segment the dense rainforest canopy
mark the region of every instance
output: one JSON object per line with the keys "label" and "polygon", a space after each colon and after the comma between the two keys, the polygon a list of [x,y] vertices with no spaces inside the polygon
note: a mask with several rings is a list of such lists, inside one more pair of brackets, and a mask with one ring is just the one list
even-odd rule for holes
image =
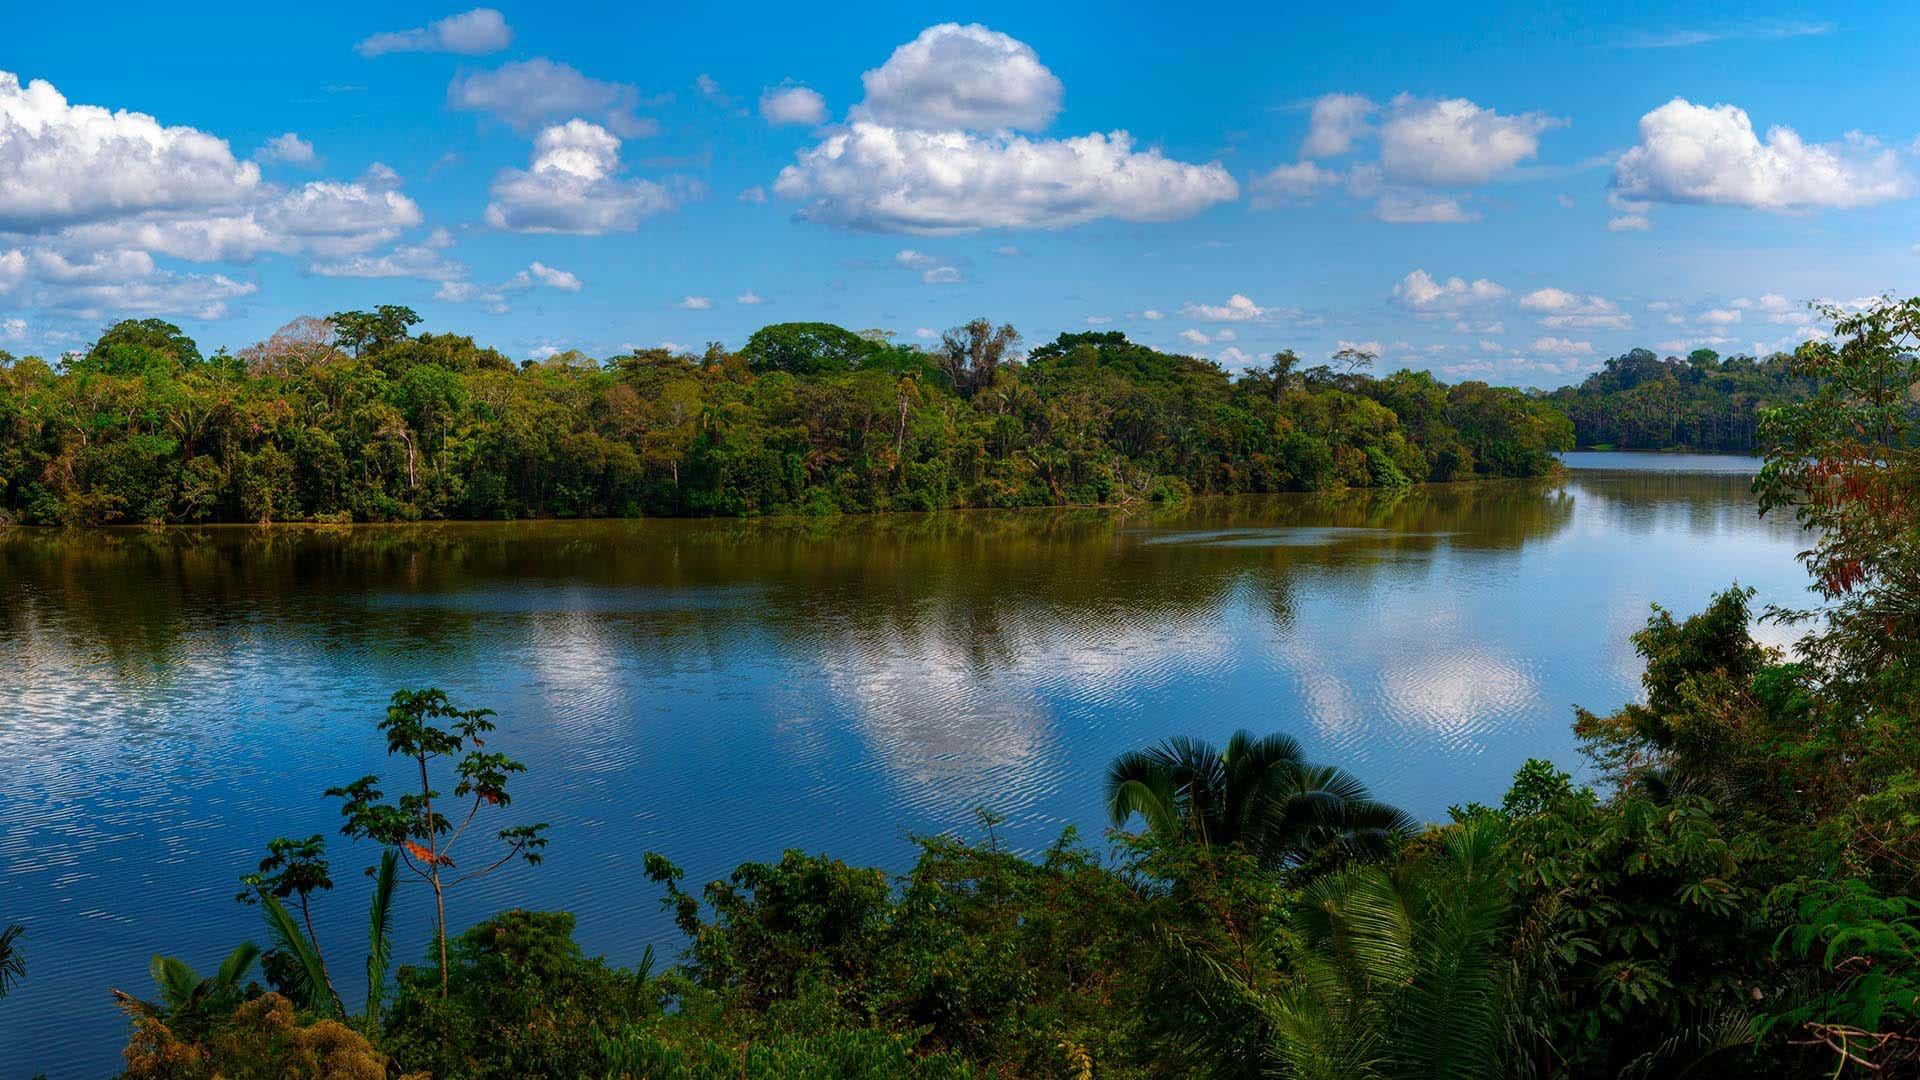
{"label": "dense rainforest canopy", "polygon": [[1812,378],[1785,353],[1762,359],[1741,355],[1723,358],[1713,350],[1701,348],[1682,359],[1637,349],[1609,360],[1577,387],[1559,389],[1549,397],[1572,421],[1579,446],[1631,450],[1674,449],[1752,453],[1759,449],[1758,424],[1763,409],[1805,400],[1815,389]]}
{"label": "dense rainforest canopy", "polygon": [[124,321],[58,365],[0,356],[0,514],[22,523],[68,524],[805,513],[1079,504],[1544,474],[1574,436],[1564,415],[1534,394],[1472,382],[1448,386],[1415,371],[1371,378],[1366,355],[1339,357],[1340,367],[1303,367],[1287,352],[1262,369],[1234,374],[1209,361],[1155,351],[1115,333],[1068,334],[1023,354],[1015,331],[977,319],[927,350],[817,322],[765,326],[734,353],[713,345],[701,357],[647,349],[596,361],[573,351],[519,364],[462,336],[412,332],[418,316],[402,307],[298,321],[241,352],[206,355],[176,327],[158,320]]}

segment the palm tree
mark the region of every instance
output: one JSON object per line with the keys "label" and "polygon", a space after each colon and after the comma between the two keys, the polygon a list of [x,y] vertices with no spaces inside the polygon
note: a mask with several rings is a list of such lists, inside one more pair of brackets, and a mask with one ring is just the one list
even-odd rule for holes
{"label": "palm tree", "polygon": [[1307,764],[1298,741],[1278,733],[1258,740],[1245,730],[1235,732],[1223,753],[1203,740],[1176,736],[1150,749],[1122,754],[1109,767],[1105,799],[1111,821],[1118,827],[1138,812],[1157,835],[1207,846],[1240,845],[1263,866],[1272,869],[1294,867],[1326,852],[1347,856],[1377,853],[1396,837],[1409,832],[1414,822],[1404,812],[1375,800],[1360,779],[1336,767]]}
{"label": "palm tree", "polygon": [[150,971],[160,995],[159,1003],[143,1001],[118,990],[111,991],[122,1008],[134,1017],[170,1017],[183,1015],[216,1015],[229,1011],[240,1003],[242,992],[241,981],[262,953],[258,946],[249,942],[238,946],[229,953],[212,977],[201,978],[184,960],[156,955],[150,963]]}
{"label": "palm tree", "polygon": [[[289,910],[269,893],[261,896],[267,928],[277,950],[290,958],[288,994],[296,1004],[324,1015],[345,1015],[345,1010],[330,984],[318,949]],[[366,968],[368,987],[365,1009],[359,1021],[364,1031],[375,1032],[391,955],[392,898],[397,879],[398,855],[391,847],[382,852],[369,909],[369,948]]]}
{"label": "palm tree", "polygon": [[1390,867],[1360,866],[1323,877],[1306,887],[1292,929],[1300,944],[1294,977],[1270,1005],[1276,1063],[1291,1077],[1478,1079],[1507,1075],[1518,1039],[1510,1003],[1517,979],[1502,948],[1510,900],[1501,858],[1502,828],[1498,822],[1474,818],[1444,832],[1437,853]]}
{"label": "palm tree", "polygon": [[17,982],[26,975],[24,956],[18,942],[24,936],[25,928],[19,924],[11,924],[0,930],[0,998],[4,998]]}

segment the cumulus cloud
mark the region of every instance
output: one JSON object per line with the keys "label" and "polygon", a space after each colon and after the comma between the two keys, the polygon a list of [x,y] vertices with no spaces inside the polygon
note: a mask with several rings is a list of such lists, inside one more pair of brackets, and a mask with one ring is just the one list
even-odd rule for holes
{"label": "cumulus cloud", "polygon": [[448,103],[451,108],[487,112],[523,132],[562,118],[591,117],[625,139],[657,134],[658,124],[654,120],[634,115],[642,100],[636,87],[628,84],[603,81],[586,76],[570,65],[538,57],[524,61],[511,62],[492,70],[460,73],[448,86]]}
{"label": "cumulus cloud", "polygon": [[1429,186],[1463,186],[1484,183],[1537,154],[1540,134],[1564,122],[1537,112],[1506,116],[1462,98],[1434,100],[1419,99],[1403,94],[1392,99],[1380,127],[1381,164],[1389,180]]}
{"label": "cumulus cloud", "polygon": [[1469,282],[1457,276],[1439,282],[1423,269],[1416,269],[1405,276],[1393,289],[1393,298],[1404,306],[1418,313],[1431,314],[1451,313],[1495,302],[1505,297],[1509,291],[1504,287],[1484,278]]}
{"label": "cumulus cloud", "polygon": [[1164,318],[1164,314],[1158,310],[1152,309],[1147,309],[1142,312],[1142,318],[1151,321],[1159,321]]}
{"label": "cumulus cloud", "polygon": [[1791,127],[1770,127],[1763,143],[1744,110],[1729,104],[1701,106],[1678,97],[1641,117],[1639,143],[1622,155],[1613,166],[1612,187],[1621,198],[1643,202],[1698,203],[1780,211],[1859,207],[1909,197],[1913,192],[1913,180],[1894,151],[1855,131],[1836,143],[1807,143]]}
{"label": "cumulus cloud", "polygon": [[1214,339],[1208,334],[1193,327],[1180,332],[1179,337],[1183,340],[1197,346],[1211,345]]}
{"label": "cumulus cloud", "polygon": [[1519,308],[1539,314],[1541,324],[1549,329],[1602,330],[1623,330],[1632,328],[1632,317],[1606,298],[1595,294],[1576,294],[1553,286],[1529,292],[1518,301]]}
{"label": "cumulus cloud", "polygon": [[1220,164],[1191,165],[1164,158],[1158,150],[1135,151],[1131,137],[1123,131],[1057,140],[1031,140],[1018,136],[977,135],[961,131],[927,132],[856,123],[801,153],[799,163],[781,170],[773,192],[804,203],[799,216],[818,222],[871,230],[937,235],[991,228],[1062,228],[1106,217],[1139,222],[1176,220],[1237,196],[1237,184]]}
{"label": "cumulus cloud", "polygon": [[736,303],[742,305],[755,306],[763,304],[767,302],[765,298],[750,290],[736,297]]}
{"label": "cumulus cloud", "polygon": [[1255,209],[1264,209],[1307,202],[1323,191],[1338,185],[1342,179],[1340,173],[1324,169],[1309,160],[1296,163],[1280,165],[1266,173],[1255,176],[1248,185]]}
{"label": "cumulus cloud", "polygon": [[1212,322],[1248,322],[1261,319],[1269,313],[1269,309],[1256,304],[1246,295],[1235,293],[1222,305],[1210,305],[1188,301],[1179,311],[1184,317]]}
{"label": "cumulus cloud", "polygon": [[23,87],[16,74],[0,71],[0,232],[35,232],[52,227],[147,211],[186,211],[245,202],[261,187],[258,165],[235,160],[227,141],[190,127],[164,126],[147,114],[71,104],[49,83],[37,79]]}
{"label": "cumulus cloud", "polygon": [[1132,221],[1164,221],[1182,218],[1239,195],[1236,182],[1219,163],[1194,165],[1168,159],[1157,149],[1136,150],[1131,135],[1121,130],[1062,139],[1035,139],[1014,132],[1044,128],[1059,109],[1060,84],[1025,44],[983,27],[945,24],[928,29],[863,78],[867,97],[850,111],[847,121],[781,171],[772,191],[802,204],[798,215],[815,222],[876,231],[937,235],[991,228],[1063,228],[1106,217]]}
{"label": "cumulus cloud", "polygon": [[488,8],[476,8],[466,12],[437,20],[425,26],[399,31],[376,33],[358,43],[356,50],[363,57],[371,58],[392,53],[413,52],[436,52],[466,55],[486,55],[506,48],[512,41],[512,31],[499,11]]}
{"label": "cumulus cloud", "polygon": [[710,298],[702,296],[687,295],[674,306],[682,309],[691,310],[709,310],[712,306]]}
{"label": "cumulus cloud", "polygon": [[925,130],[978,130],[1009,129],[1035,131],[1045,128],[1059,111],[1064,87],[1027,44],[978,24],[963,26],[949,22],[927,28],[912,41],[897,48],[884,65],[861,75],[866,97],[860,110],[878,124]]}
{"label": "cumulus cloud", "polygon": [[25,252],[19,248],[9,251],[0,251],[0,297],[5,297],[17,289],[25,280],[27,269],[27,260]]}
{"label": "cumulus cloud", "polygon": [[24,340],[27,334],[28,326],[24,319],[16,318],[8,318],[0,321],[0,340],[18,341]]}
{"label": "cumulus cloud", "polygon": [[563,291],[578,292],[583,287],[580,279],[571,273],[536,261],[503,282],[496,284],[485,284],[464,280],[444,281],[434,295],[436,299],[457,303],[477,303],[493,314],[503,314],[510,310],[510,296],[543,286]]}
{"label": "cumulus cloud", "polygon": [[41,284],[36,297],[38,305],[87,319],[121,315],[180,314],[207,320],[223,318],[228,312],[228,301],[257,293],[258,285],[217,274],[183,274],[157,267],[149,254],[137,251],[100,252],[77,262],[53,250],[36,250],[33,257],[34,271]]}
{"label": "cumulus cloud", "polygon": [[317,160],[313,145],[293,132],[287,132],[270,139],[252,154],[255,161],[276,162],[299,166],[312,166]]}
{"label": "cumulus cloud", "polygon": [[1377,109],[1375,103],[1364,95],[1340,93],[1330,93],[1317,98],[1311,110],[1309,131],[1300,148],[1301,158],[1322,158],[1343,156],[1349,153],[1358,139],[1371,131],[1370,117]]}
{"label": "cumulus cloud", "polygon": [[1229,346],[1216,355],[1215,359],[1223,365],[1232,368],[1246,368],[1254,366],[1258,361],[1257,357],[1249,354],[1234,346]]}
{"label": "cumulus cloud", "polygon": [[1587,341],[1573,341],[1563,337],[1548,337],[1536,338],[1529,347],[1530,352],[1554,355],[1591,355],[1594,351],[1592,344]]}
{"label": "cumulus cloud", "polygon": [[[1511,173],[1520,163],[1537,156],[1542,133],[1564,122],[1538,112],[1503,114],[1463,98],[1427,99],[1401,93],[1382,107],[1363,95],[1328,93],[1314,102],[1307,135],[1300,148],[1301,162],[1281,165],[1251,182],[1256,210],[1302,202],[1343,182],[1350,198],[1372,201],[1371,216],[1388,223],[1458,223],[1479,220],[1480,212],[1468,208],[1460,195],[1438,193],[1427,189],[1472,187]],[[1363,140],[1377,141],[1378,158],[1354,164],[1343,174],[1322,169],[1308,159],[1344,156],[1358,151]]]}
{"label": "cumulus cloud", "polygon": [[760,97],[759,110],[762,117],[770,124],[775,126],[789,124],[817,125],[824,121],[826,114],[825,99],[817,92],[804,86],[794,85],[767,88]]}
{"label": "cumulus cloud", "polygon": [[599,125],[576,119],[544,129],[535,139],[529,169],[505,169],[495,177],[484,218],[491,227],[505,231],[594,235],[635,229],[641,219],[673,208],[679,201],[677,194],[664,185],[650,181],[619,177],[621,140]]}

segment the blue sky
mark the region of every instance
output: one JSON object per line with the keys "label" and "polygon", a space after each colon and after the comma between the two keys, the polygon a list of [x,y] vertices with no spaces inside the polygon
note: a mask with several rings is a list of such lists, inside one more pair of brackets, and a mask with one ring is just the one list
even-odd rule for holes
{"label": "blue sky", "polygon": [[1160,9],[1024,4],[728,7],[329,5],[282,17],[235,3],[178,13],[111,3],[9,19],[0,73],[0,350],[51,355],[85,342],[113,317],[162,315],[211,345],[245,346],[295,317],[390,301],[522,358],[571,347],[602,357],[632,346],[736,344],[764,322],[816,319],[893,330],[909,343],[978,314],[1015,324],[1035,345],[1064,330],[1107,329],[1237,366],[1287,346],[1314,360],[1352,342],[1447,377],[1558,386],[1630,347],[1772,351],[1812,332],[1803,304],[1904,290],[1915,261],[1919,112],[1898,42],[1920,27],[1906,6],[1607,5],[1542,14],[1535,5]]}

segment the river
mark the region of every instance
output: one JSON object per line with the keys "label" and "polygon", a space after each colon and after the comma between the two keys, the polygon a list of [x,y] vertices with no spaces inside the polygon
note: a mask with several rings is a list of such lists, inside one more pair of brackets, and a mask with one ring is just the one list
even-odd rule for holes
{"label": "river", "polygon": [[[1690,613],[1733,580],[1759,589],[1759,604],[1805,600],[1797,529],[1754,512],[1748,458],[1574,453],[1565,480],[1419,487],[1403,492],[1201,500],[1166,510],[971,512],[817,520],[577,522],[0,532],[0,922],[24,922],[29,975],[0,1006],[0,1077],[95,1077],[117,1070],[124,1026],[107,988],[151,995],[147,959],[165,951],[208,971],[241,939],[265,940],[258,911],[232,899],[270,837],[333,832],[340,819],[322,789],[389,766],[374,723],[393,689],[439,685],[459,703],[499,711],[494,744],[528,763],[506,817],[552,824],[546,864],[500,870],[452,900],[456,926],[510,905],[572,909],[587,951],[630,963],[650,941],[674,956],[680,942],[641,869],[644,851],[662,851],[699,883],[792,846],[903,870],[913,832],[971,831],[976,806],[1007,816],[999,835],[1035,849],[1072,824],[1101,844],[1100,779],[1112,755],[1179,732],[1221,740],[1238,727],[1295,734],[1316,759],[1353,769],[1382,797],[1432,820],[1452,803],[1496,800],[1527,757],[1578,767],[1572,707],[1610,710],[1637,694],[1640,666],[1627,639],[1656,602]],[[344,950],[364,940],[367,848],[332,839],[337,892],[320,903],[319,932]],[[402,892],[399,960],[423,956],[431,903]]]}

